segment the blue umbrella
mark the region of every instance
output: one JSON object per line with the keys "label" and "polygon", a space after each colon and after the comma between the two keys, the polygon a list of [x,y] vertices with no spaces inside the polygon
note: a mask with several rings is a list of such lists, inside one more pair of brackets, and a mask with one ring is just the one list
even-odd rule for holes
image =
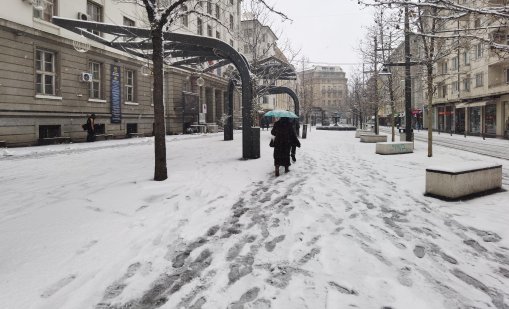
{"label": "blue umbrella", "polygon": [[300,118],[294,113],[289,111],[281,110],[273,110],[268,112],[263,116],[277,117],[282,118],[284,117],[289,118]]}

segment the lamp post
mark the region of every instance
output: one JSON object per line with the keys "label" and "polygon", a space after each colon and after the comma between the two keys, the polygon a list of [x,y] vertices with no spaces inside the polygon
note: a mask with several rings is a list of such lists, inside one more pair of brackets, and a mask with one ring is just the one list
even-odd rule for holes
{"label": "lamp post", "polygon": [[404,39],[405,61],[405,134],[407,142],[413,141],[413,135],[411,127],[411,120],[412,122],[411,113],[411,75],[410,67],[411,69],[410,52],[410,37],[409,20],[409,16],[408,5],[405,5],[404,31]]}

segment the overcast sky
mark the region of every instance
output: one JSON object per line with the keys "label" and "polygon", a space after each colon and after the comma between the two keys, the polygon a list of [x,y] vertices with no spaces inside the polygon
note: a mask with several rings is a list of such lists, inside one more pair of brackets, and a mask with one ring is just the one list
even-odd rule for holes
{"label": "overcast sky", "polygon": [[287,38],[291,41],[294,48],[301,49],[301,54],[309,58],[310,62],[339,64],[348,73],[354,68],[349,64],[362,62],[355,51],[359,45],[359,41],[366,32],[364,27],[372,23],[372,16],[367,9],[363,9],[353,0],[272,0],[276,8],[287,14],[294,22],[279,23],[280,19],[275,18],[276,23],[274,27],[282,33],[280,40]]}

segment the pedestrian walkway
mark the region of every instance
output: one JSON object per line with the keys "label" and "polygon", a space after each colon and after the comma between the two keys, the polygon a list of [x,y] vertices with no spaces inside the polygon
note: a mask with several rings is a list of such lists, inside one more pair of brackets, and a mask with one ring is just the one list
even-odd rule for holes
{"label": "pedestrian walkway", "polygon": [[350,132],[312,130],[297,151],[297,162],[291,166],[289,173],[274,178],[269,131],[261,134],[261,159],[240,161],[241,135],[237,133],[233,142],[223,142],[221,134],[167,138],[169,180],[162,182],[151,181],[153,143],[151,138],[129,143],[122,141],[104,142],[100,145],[73,145],[33,149],[10,149],[9,156],[0,158],[0,194],[3,198],[0,216],[0,288],[0,302],[7,308],[382,308],[507,308],[509,277],[509,191],[470,200],[450,203],[424,196],[424,170],[429,165],[448,164],[459,161],[495,161],[504,165],[504,187],[509,188],[508,161],[436,146],[434,158],[427,158],[425,143],[416,140],[414,153],[394,156],[375,155],[375,145],[362,143]]}

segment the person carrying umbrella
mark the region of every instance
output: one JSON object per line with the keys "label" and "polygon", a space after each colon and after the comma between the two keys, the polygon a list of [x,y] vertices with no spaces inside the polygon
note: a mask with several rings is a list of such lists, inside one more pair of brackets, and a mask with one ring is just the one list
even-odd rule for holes
{"label": "person carrying umbrella", "polygon": [[285,173],[289,173],[290,159],[290,152],[293,145],[300,147],[300,142],[299,142],[295,131],[294,126],[290,121],[288,117],[282,117],[277,121],[275,122],[272,131],[271,129],[271,134],[275,136],[274,141],[274,153],[273,153],[275,169],[275,176],[278,177],[279,175],[279,167],[284,165],[285,169]]}

